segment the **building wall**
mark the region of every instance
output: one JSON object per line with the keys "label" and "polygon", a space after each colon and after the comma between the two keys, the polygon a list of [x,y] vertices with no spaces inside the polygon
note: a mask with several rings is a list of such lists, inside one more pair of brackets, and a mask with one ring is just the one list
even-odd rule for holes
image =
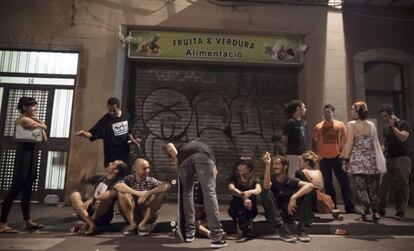
{"label": "building wall", "polygon": [[[299,73],[299,97],[305,101],[308,107],[308,133],[309,137],[314,124],[322,118],[322,104],[330,101],[339,107],[339,117],[344,119],[346,112],[341,108],[346,106],[347,86],[344,43],[341,13],[329,10],[324,7],[265,5],[232,8],[215,6],[203,0],[195,1],[177,0],[172,5],[159,1],[145,0],[141,1],[79,0],[74,1],[68,0],[57,1],[49,0],[31,1],[17,0],[0,2],[0,46],[10,48],[75,49],[80,51],[79,75],[75,94],[72,133],[79,129],[87,129],[106,112],[105,101],[110,96],[121,93],[123,70],[120,66],[119,52],[123,52],[118,39],[118,28],[121,24],[130,25],[143,25],[198,29],[203,28],[221,31],[241,31],[247,34],[251,32],[299,34],[304,35],[306,44],[310,47],[304,55],[304,63]],[[79,177],[86,173],[95,172],[103,172],[102,164],[103,160],[101,143],[93,143],[72,136],[69,166],[67,181],[67,192],[77,188]],[[74,3],[75,12],[72,8]]]}
{"label": "building wall", "polygon": [[[372,8],[367,8],[346,6],[343,10],[344,30],[347,59],[347,65],[349,72],[349,82],[350,90],[349,103],[359,100],[365,100],[365,88],[363,63],[371,61],[385,61],[395,63],[402,66],[404,72],[403,77],[406,117],[410,124],[414,126],[414,105],[412,97],[414,94],[414,37],[413,29],[414,25],[414,12],[406,10],[399,10]],[[410,181],[410,192],[414,190],[414,172],[411,172]],[[383,83],[378,83],[378,86],[389,85],[394,85],[385,79],[377,79]],[[412,135],[409,139],[409,144],[412,151],[414,144]],[[376,111],[371,109],[370,116],[377,119]],[[414,193],[411,192],[411,201],[414,201]],[[411,159],[414,160],[414,154],[411,150]],[[383,123],[379,119],[377,123]]]}

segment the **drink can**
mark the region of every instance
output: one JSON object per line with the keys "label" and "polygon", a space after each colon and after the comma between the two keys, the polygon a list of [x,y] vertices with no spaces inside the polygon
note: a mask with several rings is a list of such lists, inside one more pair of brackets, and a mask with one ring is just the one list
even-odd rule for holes
{"label": "drink can", "polygon": [[336,228],[335,234],[337,235],[341,235],[342,236],[346,235],[346,230],[344,229],[338,228],[337,230]]}

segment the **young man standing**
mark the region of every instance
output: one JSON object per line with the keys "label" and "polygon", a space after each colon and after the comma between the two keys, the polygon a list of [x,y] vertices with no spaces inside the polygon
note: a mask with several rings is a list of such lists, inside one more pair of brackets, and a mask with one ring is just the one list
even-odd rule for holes
{"label": "young man standing", "polygon": [[73,192],[70,196],[71,206],[77,214],[85,223],[84,230],[86,235],[94,235],[98,233],[98,226],[108,225],[114,216],[114,205],[116,198],[116,191],[112,190],[113,186],[127,174],[127,166],[123,161],[117,160],[113,162],[110,162],[106,169],[107,174],[103,176],[99,175],[92,176],[83,180],[84,182],[96,185],[95,186],[93,197],[83,202],[80,192]]}
{"label": "young man standing", "polygon": [[298,157],[304,153],[306,147],[305,136],[305,130],[302,118],[303,119],[306,113],[306,109],[305,105],[302,101],[298,100],[293,100],[289,102],[287,109],[288,120],[284,126],[283,135],[281,140],[283,145],[287,147],[286,156],[290,164],[288,176],[293,177],[295,173],[298,169],[297,165]]}
{"label": "young man standing", "polygon": [[294,224],[294,218],[296,215],[298,219],[297,232],[297,240],[304,242],[309,242],[310,238],[305,231],[305,226],[309,226],[312,222],[312,202],[309,193],[313,191],[314,187],[311,183],[305,182],[293,177],[288,176],[289,162],[284,156],[276,156],[272,157],[267,151],[263,157],[265,168],[263,183],[262,202],[266,212],[266,217],[275,229],[279,230],[279,234],[282,240],[293,243],[296,239],[288,229],[285,224]]}
{"label": "young man standing", "polygon": [[107,105],[108,113],[106,114],[88,131],[81,130],[76,133],[76,135],[89,139],[90,141],[94,141],[98,139],[103,139],[104,147],[104,166],[107,167],[110,161],[121,160],[130,165],[130,150],[128,142],[130,140],[139,147],[140,139],[136,139],[132,136],[131,131],[130,117],[128,113],[121,110],[120,107],[120,101],[114,97],[108,98]]}
{"label": "young man standing", "polygon": [[348,213],[357,213],[352,200],[350,182],[348,176],[342,168],[342,161],[339,157],[345,144],[347,137],[346,125],[343,122],[333,119],[335,108],[332,104],[328,104],[324,106],[324,120],[316,125],[313,132],[313,150],[321,157],[320,168],[323,175],[324,184],[326,193],[330,195],[335,204],[335,208],[337,206],[336,195],[333,183],[333,177],[332,172],[334,173],[339,183],[345,207],[345,211]]}
{"label": "young man standing", "polygon": [[195,219],[193,193],[194,179],[196,173],[202,188],[204,201],[204,203],[208,224],[211,232],[211,247],[215,248],[219,248],[227,246],[227,243],[224,237],[225,234],[219,220],[219,212],[216,191],[216,177],[215,173],[216,165],[216,160],[213,153],[207,145],[198,140],[184,144],[177,148],[171,143],[167,144],[167,151],[170,156],[178,166],[179,175],[182,183],[182,188],[183,204],[185,220],[185,242],[191,242],[194,240],[195,232]]}
{"label": "young man standing", "polygon": [[134,166],[135,174],[126,176],[123,180],[113,187],[118,191],[118,200],[121,212],[129,224],[124,233],[126,235],[138,234],[142,236],[149,235],[151,231],[155,228],[159,212],[165,198],[166,193],[171,186],[167,183],[159,181],[153,177],[149,177],[150,167],[149,163],[145,159],[139,158],[135,161]]}
{"label": "young man standing", "polygon": [[378,112],[387,125],[384,129],[384,142],[387,168],[387,172],[383,176],[380,186],[380,201],[379,212],[382,216],[386,214],[386,205],[388,193],[391,185],[394,180],[398,190],[397,197],[395,218],[401,218],[405,217],[405,210],[407,206],[409,198],[409,178],[411,170],[411,161],[408,155],[408,143],[407,141],[410,135],[410,127],[407,121],[402,120],[396,117],[394,113],[394,109],[392,105],[386,104],[380,108]]}

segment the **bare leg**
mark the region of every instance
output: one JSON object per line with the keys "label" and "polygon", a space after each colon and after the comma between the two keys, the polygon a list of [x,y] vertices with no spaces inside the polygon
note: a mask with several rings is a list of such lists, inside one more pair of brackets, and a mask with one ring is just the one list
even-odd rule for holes
{"label": "bare leg", "polygon": [[206,221],[204,220],[196,220],[195,224],[196,228],[198,234],[206,238],[210,238],[211,231],[208,229],[208,225]]}
{"label": "bare leg", "polygon": [[138,227],[142,227],[146,224],[155,222],[158,217],[158,214],[161,207],[165,198],[166,193],[158,193],[160,194],[153,195],[146,204],[148,205],[144,208],[145,211],[144,216],[140,223]]}
{"label": "bare leg", "polygon": [[95,227],[95,223],[93,221],[88,215],[87,211],[85,207],[85,203],[82,201],[81,196],[79,192],[73,192],[70,196],[71,205],[74,210],[81,219],[90,227]]}
{"label": "bare leg", "polygon": [[18,231],[14,229],[13,229],[6,224],[8,223],[0,223],[0,233],[18,233]]}
{"label": "bare leg", "polygon": [[94,222],[109,211],[113,205],[116,198],[116,192],[114,191],[106,191],[106,192],[102,194],[100,199],[91,218]]}
{"label": "bare leg", "polygon": [[133,212],[134,206],[132,202],[132,196],[128,194],[124,193],[118,192],[117,196],[120,210],[123,216],[126,220],[131,226],[135,226],[136,224],[134,220],[134,217]]}

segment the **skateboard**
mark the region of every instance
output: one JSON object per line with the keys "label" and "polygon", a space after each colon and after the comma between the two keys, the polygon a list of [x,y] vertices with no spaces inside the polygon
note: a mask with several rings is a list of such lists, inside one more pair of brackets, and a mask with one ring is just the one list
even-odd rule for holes
{"label": "skateboard", "polygon": [[179,236],[182,241],[185,242],[185,234],[184,230],[185,224],[185,218],[183,206],[182,188],[182,184],[179,177],[177,177],[177,180],[174,180],[170,183],[177,186],[177,203],[178,201],[177,210],[177,219],[176,221],[172,221],[170,224],[172,228],[172,232]]}

